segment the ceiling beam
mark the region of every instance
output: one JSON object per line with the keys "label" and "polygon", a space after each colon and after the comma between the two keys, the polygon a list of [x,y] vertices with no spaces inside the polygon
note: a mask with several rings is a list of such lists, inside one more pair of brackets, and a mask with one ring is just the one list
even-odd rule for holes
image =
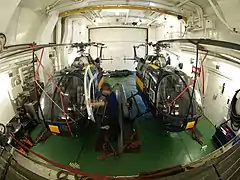
{"label": "ceiling beam", "polygon": [[[99,6],[89,6],[77,9],[75,9],[67,11],[60,13],[59,17],[65,17],[73,15],[84,12],[95,10],[113,9],[122,9],[137,10],[150,11],[157,12],[162,14],[166,14],[178,17],[180,14],[178,13],[166,10],[157,8],[155,7],[144,6],[128,5],[103,5]],[[183,19],[186,23],[187,21],[187,17],[184,17],[183,15]]]}

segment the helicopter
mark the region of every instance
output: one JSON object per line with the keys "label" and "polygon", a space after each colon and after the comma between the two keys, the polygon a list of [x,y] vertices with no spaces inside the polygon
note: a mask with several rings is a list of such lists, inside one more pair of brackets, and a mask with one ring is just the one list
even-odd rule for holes
{"label": "helicopter", "polygon": [[[104,80],[103,75],[102,69],[100,67],[100,63],[102,55],[102,51],[104,47],[104,44],[92,42],[93,43],[75,43],[71,45],[71,48],[76,48],[78,55],[74,60],[70,67],[64,69],[58,72],[47,82],[40,99],[39,117],[44,123],[47,129],[54,134],[65,136],[67,136],[70,134],[73,136],[77,136],[88,126],[90,122],[95,122],[94,113],[94,108],[90,105],[89,101],[96,98],[98,92]],[[86,52],[86,48],[92,46],[100,48],[100,56],[94,60],[89,53]]]}
{"label": "helicopter", "polygon": [[[161,120],[164,126],[164,129],[168,132],[179,132],[194,128],[199,118],[202,114],[202,108],[201,103],[197,102],[196,99],[195,91],[192,86],[195,80],[192,79],[185,73],[180,69],[175,67],[171,66],[171,60],[170,56],[165,56],[162,52],[163,49],[170,48],[170,44],[156,43],[148,43],[146,44],[141,44],[137,46],[134,46],[134,58],[137,62],[136,73],[136,82],[137,94],[140,95],[144,103],[149,110],[155,118]],[[153,47],[155,51],[153,55],[147,55],[143,58],[137,57],[137,49],[143,46],[149,46]]]}

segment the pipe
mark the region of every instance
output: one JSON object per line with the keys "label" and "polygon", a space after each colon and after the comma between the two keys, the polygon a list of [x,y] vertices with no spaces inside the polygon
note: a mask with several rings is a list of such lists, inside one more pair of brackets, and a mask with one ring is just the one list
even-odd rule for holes
{"label": "pipe", "polygon": [[104,18],[103,17],[101,13],[101,11],[102,10],[96,12],[96,13],[100,18]]}
{"label": "pipe", "polygon": [[184,5],[190,1],[191,0],[185,0],[176,5],[176,7],[180,7]]}
{"label": "pipe", "polygon": [[147,24],[147,26],[149,26],[156,21],[157,21],[158,18],[156,18],[154,19]]}
{"label": "pipe", "polygon": [[201,28],[198,30],[202,30],[204,28],[204,24],[203,19],[204,21],[204,15],[203,15],[204,13],[202,7],[195,3],[189,0],[184,0],[184,1],[176,5],[175,7],[179,7],[183,6],[188,3],[189,6],[191,6],[191,5],[195,7],[198,15],[200,24],[201,24]]}
{"label": "pipe", "polygon": [[[76,4],[81,3],[85,0],[77,0],[79,1],[75,1],[71,3],[68,3],[59,7],[56,8],[63,8],[67,6],[75,5]],[[57,3],[56,5],[49,10],[49,11],[54,10],[55,10],[54,7],[56,7]],[[61,0],[59,0],[59,1],[60,1]]]}
{"label": "pipe", "polygon": [[128,18],[129,14],[129,9],[126,15],[125,21],[124,25],[125,24],[126,26]]}
{"label": "pipe", "polygon": [[46,11],[49,13],[53,8],[59,4],[61,0],[56,0],[56,1],[46,7]]}
{"label": "pipe", "polygon": [[92,25],[96,25],[96,23],[91,19],[87,16],[83,14],[80,15],[82,16],[88,20]]}
{"label": "pipe", "polygon": [[190,1],[189,0],[189,4],[190,4],[196,7],[197,12],[199,17],[199,21],[201,25],[201,28],[199,29],[203,30],[204,28],[204,18],[203,14],[204,14],[202,7]]}
{"label": "pipe", "polygon": [[[217,16],[222,23],[231,31],[237,33],[238,33],[240,32],[235,29],[237,28],[232,28],[226,21],[224,17],[223,18],[219,11],[215,5],[212,0],[208,0],[214,11]],[[217,2],[215,2],[218,6],[219,6]],[[221,10],[219,7],[220,11],[221,11]]]}
{"label": "pipe", "polygon": [[[200,16],[200,21],[202,29],[204,28],[204,16],[203,18],[204,13],[203,10],[201,6],[195,4],[197,8],[198,10],[199,8]],[[193,4],[195,3],[190,2]]]}
{"label": "pipe", "polygon": [[[159,14],[159,15],[147,24],[147,26],[149,26],[160,18],[163,14]],[[161,22],[160,24],[162,24]]]}

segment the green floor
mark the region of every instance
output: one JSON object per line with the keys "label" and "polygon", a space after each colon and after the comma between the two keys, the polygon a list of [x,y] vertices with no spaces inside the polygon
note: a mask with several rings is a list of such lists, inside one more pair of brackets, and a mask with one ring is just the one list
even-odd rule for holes
{"label": "green floor", "polygon": [[[138,174],[139,172],[164,168],[180,164],[185,164],[198,159],[210,153],[215,149],[211,141],[211,138],[214,133],[214,127],[205,117],[201,118],[197,126],[197,129],[201,135],[204,143],[207,147],[205,151],[201,150],[201,146],[188,135],[187,132],[173,133],[166,135],[162,130],[159,121],[154,120],[150,114],[147,114],[137,120],[139,126],[140,138],[142,144],[141,151],[136,153],[125,153],[117,158],[111,157],[105,160],[98,160],[97,157],[102,154],[94,151],[94,145],[96,140],[96,136],[92,132],[80,138],[76,139],[68,138],[52,135],[45,143],[39,144],[32,148],[32,149],[50,159],[62,164],[67,165],[71,162],[77,162],[80,166],[80,170],[93,173],[108,175],[129,175]],[[106,80],[111,84],[115,84],[116,82],[124,84],[128,95],[133,91],[136,91],[134,76],[130,76],[126,78],[114,78]],[[38,126],[32,134],[33,138],[41,131],[42,126]],[[137,101],[143,111],[145,107],[138,96]]]}

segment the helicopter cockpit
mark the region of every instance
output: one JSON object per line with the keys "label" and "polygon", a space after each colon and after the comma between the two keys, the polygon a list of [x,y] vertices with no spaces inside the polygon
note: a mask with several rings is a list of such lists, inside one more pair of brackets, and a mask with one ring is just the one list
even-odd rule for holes
{"label": "helicopter cockpit", "polygon": [[[103,47],[103,44],[97,43],[84,43],[79,43],[71,44],[71,48],[77,48],[77,52],[79,53],[79,56],[75,58],[74,62],[72,63],[71,67],[62,69],[60,72],[56,72],[54,76],[47,82],[45,87],[40,99],[42,111],[39,111],[39,115],[44,122],[44,123],[48,125],[51,132],[54,133],[63,135],[68,134],[68,131],[74,134],[81,133],[85,127],[89,124],[89,120],[95,122],[93,114],[93,107],[88,104],[92,99],[94,100],[103,80],[102,73],[100,66],[100,62],[101,56],[94,61],[89,53],[85,53],[86,47],[92,46]],[[51,129],[51,127],[55,127],[55,129]]]}

